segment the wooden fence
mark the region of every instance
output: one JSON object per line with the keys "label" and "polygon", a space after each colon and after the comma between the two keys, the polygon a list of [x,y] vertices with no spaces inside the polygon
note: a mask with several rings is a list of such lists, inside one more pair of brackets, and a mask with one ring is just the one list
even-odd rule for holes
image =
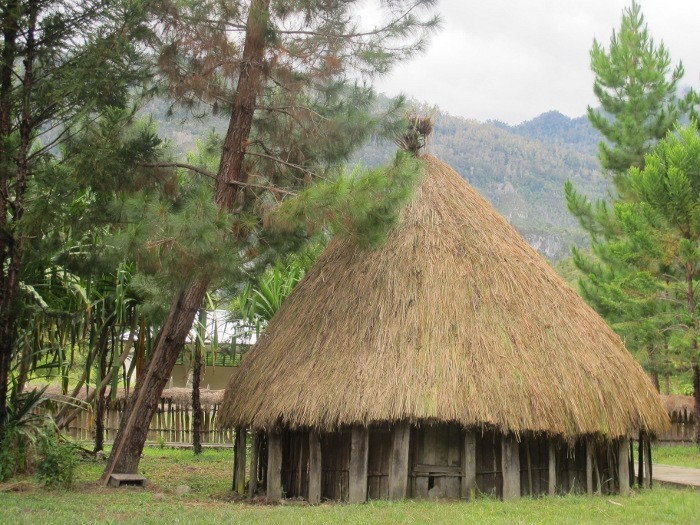
{"label": "wooden fence", "polygon": [[[193,412],[191,406],[191,389],[181,388],[165,389],[152,419],[147,436],[147,443],[156,444],[183,445],[191,444],[193,440]],[[218,426],[218,415],[224,391],[215,391],[201,390],[202,406],[201,442],[206,445],[227,447],[232,446],[233,430],[221,430]],[[121,391],[115,399],[108,400],[105,416],[105,442],[109,443],[114,440],[126,407],[126,396]],[[94,438],[94,415],[92,407],[79,413],[81,414],[68,426],[67,433],[76,440],[91,442]]]}

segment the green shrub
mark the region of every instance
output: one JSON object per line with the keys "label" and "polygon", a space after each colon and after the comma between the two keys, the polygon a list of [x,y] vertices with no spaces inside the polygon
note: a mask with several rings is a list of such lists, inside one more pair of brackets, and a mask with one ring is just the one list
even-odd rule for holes
{"label": "green shrub", "polygon": [[45,486],[50,487],[68,486],[73,483],[75,475],[75,468],[78,461],[76,449],[74,445],[68,442],[62,442],[56,434],[49,431],[40,439],[38,449],[38,459],[36,465],[36,476]]}

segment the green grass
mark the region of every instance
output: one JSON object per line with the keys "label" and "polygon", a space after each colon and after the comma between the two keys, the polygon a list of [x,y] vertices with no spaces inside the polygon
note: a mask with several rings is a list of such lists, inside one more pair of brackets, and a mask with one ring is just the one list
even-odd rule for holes
{"label": "green grass", "polygon": [[652,450],[652,458],[654,463],[686,467],[700,468],[700,446],[694,445],[672,445],[674,446],[660,445],[654,446]]}
{"label": "green grass", "polygon": [[[253,524],[366,523],[539,523],[543,524],[590,523],[688,523],[700,521],[700,492],[661,488],[636,493],[629,498],[572,496],[532,499],[524,498],[516,502],[502,502],[484,498],[471,503],[414,501],[398,502],[374,502],[362,505],[326,504],[314,507],[295,502],[273,506],[235,502],[229,490],[232,464],[230,451],[205,450],[203,455],[194,458],[192,451],[150,448],[145,451],[140,470],[149,478],[147,490],[131,488],[107,489],[96,483],[105,461],[82,461],[79,467],[76,483],[71,490],[49,491],[39,486],[33,478],[28,477],[0,485],[0,523],[48,523],[52,525],[94,523],[249,523]],[[177,485],[188,484],[192,492],[181,496],[176,496]]]}

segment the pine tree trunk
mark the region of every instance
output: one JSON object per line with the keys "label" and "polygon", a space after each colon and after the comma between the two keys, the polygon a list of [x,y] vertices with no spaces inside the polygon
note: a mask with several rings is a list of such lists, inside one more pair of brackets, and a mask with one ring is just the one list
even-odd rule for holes
{"label": "pine tree trunk", "polygon": [[[195,346],[193,369],[192,400],[193,426],[193,450],[196,455],[202,453],[201,435],[202,413],[200,395],[201,372],[202,364],[202,342],[204,338],[205,329],[203,328],[201,337],[197,339]],[[202,327],[206,327],[207,319],[206,309],[200,309],[199,314],[199,322]]]}
{"label": "pine tree trunk", "polygon": [[[103,474],[103,481],[107,481],[112,473],[135,473],[146,438],[150,422],[164,387],[170,377],[171,372],[206,293],[209,282],[205,277],[195,278],[178,293],[165,322],[157,337],[141,381],[138,381],[123,418],[106,468]],[[270,0],[252,0],[249,12],[240,76],[233,102],[233,108],[220,162],[216,188],[216,202],[220,208],[228,210],[234,202],[240,188],[235,182],[246,182],[248,176],[242,167],[255,109],[256,98],[261,86],[269,6]]]}
{"label": "pine tree trunk", "polygon": [[179,293],[171,306],[170,311],[157,337],[141,381],[138,381],[124,413],[103,478],[107,481],[112,473],[136,473],[138,465],[152,417],[164,388],[170,378],[172,370],[193,323],[195,315],[207,290],[208,279],[200,278],[192,281]]}

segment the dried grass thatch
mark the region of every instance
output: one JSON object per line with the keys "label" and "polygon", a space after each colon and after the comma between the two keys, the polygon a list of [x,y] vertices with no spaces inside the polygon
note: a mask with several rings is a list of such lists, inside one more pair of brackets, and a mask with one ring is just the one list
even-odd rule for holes
{"label": "dried grass thatch", "polygon": [[680,421],[693,422],[695,418],[695,404],[693,396],[675,395],[662,395],[661,397],[668,414],[672,421]]}
{"label": "dried grass thatch", "polygon": [[454,421],[468,427],[492,426],[505,431],[536,431],[573,437],[582,434],[620,436],[642,428],[657,434],[669,427],[668,415],[648,378],[623,345],[619,338],[483,198],[446,164],[432,157],[426,157],[426,174],[398,225],[380,249],[367,252],[346,239],[335,239],[282,306],[255,347],[246,355],[230,380],[221,413],[224,426],[247,425],[257,428],[309,426],[328,431],[340,425],[393,421]]}
{"label": "dried grass thatch", "polygon": [[[166,403],[170,402],[187,408],[191,408],[192,389],[182,387],[164,388],[160,399]],[[213,406],[221,403],[223,399],[224,390],[218,390],[200,389],[200,402],[203,407]],[[60,386],[56,385],[50,385],[46,390],[46,396],[57,401],[69,401],[72,399],[63,395]],[[116,394],[115,399],[109,404],[122,404],[126,402],[126,392],[124,388],[118,388]],[[86,399],[86,389],[83,387],[75,399],[82,401]],[[40,385],[28,385],[24,390],[29,390],[40,387]]]}

